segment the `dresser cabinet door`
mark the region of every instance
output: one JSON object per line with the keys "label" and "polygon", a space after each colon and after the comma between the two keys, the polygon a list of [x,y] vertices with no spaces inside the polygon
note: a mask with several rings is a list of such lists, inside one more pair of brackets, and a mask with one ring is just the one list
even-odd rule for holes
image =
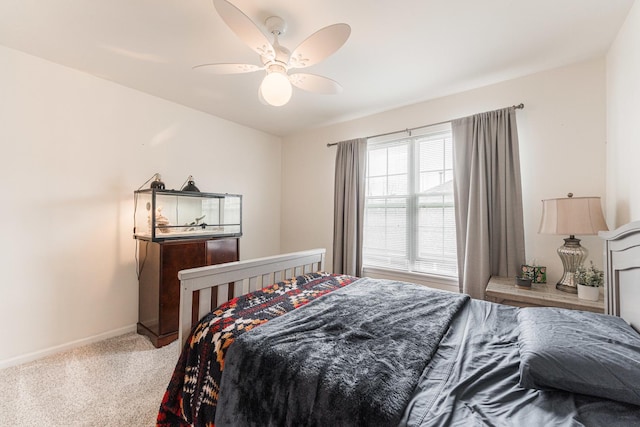
{"label": "dresser cabinet door", "polygon": [[205,248],[206,242],[200,241],[195,242],[163,243],[163,247],[161,253],[162,258],[161,263],[161,267],[160,306],[160,326],[159,333],[162,335],[178,331],[179,315],[180,286],[177,274],[180,270],[207,265],[206,260]]}
{"label": "dresser cabinet door", "polygon": [[139,249],[140,270],[139,285],[139,314],[137,332],[148,336],[156,347],[163,346],[177,339],[179,319],[180,285],[178,277],[178,272],[185,269],[236,261],[239,261],[239,238],[224,238],[218,239],[153,242],[140,241]]}

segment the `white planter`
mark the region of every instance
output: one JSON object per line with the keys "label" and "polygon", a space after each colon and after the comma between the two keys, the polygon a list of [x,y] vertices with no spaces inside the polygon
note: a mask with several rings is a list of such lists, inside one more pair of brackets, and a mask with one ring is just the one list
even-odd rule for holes
{"label": "white planter", "polygon": [[578,292],[578,298],[593,301],[597,301],[599,298],[599,287],[588,286],[580,284],[577,284]]}

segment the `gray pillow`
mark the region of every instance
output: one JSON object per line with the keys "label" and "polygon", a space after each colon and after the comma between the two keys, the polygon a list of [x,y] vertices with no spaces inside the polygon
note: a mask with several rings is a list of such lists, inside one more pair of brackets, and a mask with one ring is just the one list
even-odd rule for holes
{"label": "gray pillow", "polygon": [[520,373],[520,387],[532,389],[557,389],[640,405],[640,335],[627,324],[623,319],[609,315],[555,308],[520,308],[517,315],[519,331]]}

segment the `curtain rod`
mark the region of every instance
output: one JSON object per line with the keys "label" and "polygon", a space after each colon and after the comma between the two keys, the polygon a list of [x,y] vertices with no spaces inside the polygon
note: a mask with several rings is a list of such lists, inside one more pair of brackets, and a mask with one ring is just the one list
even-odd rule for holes
{"label": "curtain rod", "polygon": [[[385,136],[392,135],[398,133],[407,132],[410,137],[412,131],[424,128],[438,125],[451,122],[456,119],[449,120],[411,128],[379,134],[365,137],[368,139]],[[524,109],[524,103],[519,103],[521,104],[511,106],[515,109]],[[327,143],[327,147],[330,147],[338,145],[338,143]]]}

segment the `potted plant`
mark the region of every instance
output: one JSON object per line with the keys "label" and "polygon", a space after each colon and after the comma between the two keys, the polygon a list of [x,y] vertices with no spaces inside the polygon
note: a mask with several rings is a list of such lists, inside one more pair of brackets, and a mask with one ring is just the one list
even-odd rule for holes
{"label": "potted plant", "polygon": [[577,285],[578,293],[579,298],[593,301],[597,301],[599,298],[599,287],[603,285],[604,279],[604,272],[595,267],[592,260],[590,266],[586,267],[582,265],[577,268],[574,274],[574,280]]}
{"label": "potted plant", "polygon": [[523,287],[530,288],[532,283],[534,279],[534,270],[532,269],[525,268],[524,264],[522,267],[521,274],[520,276],[516,276],[516,285],[520,287]]}

